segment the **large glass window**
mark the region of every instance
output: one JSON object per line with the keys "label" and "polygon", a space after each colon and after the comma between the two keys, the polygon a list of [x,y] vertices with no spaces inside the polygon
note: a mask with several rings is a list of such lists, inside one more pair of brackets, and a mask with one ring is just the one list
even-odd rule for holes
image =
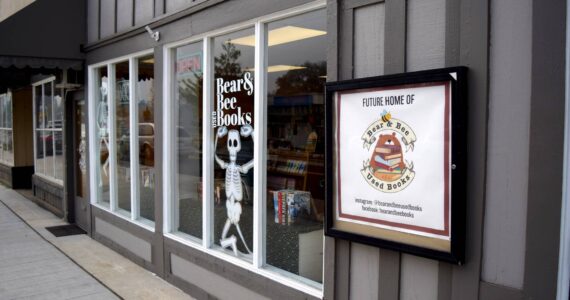
{"label": "large glass window", "polygon": [[202,99],[203,79],[203,44],[199,42],[176,48],[174,72],[176,80],[174,98],[176,110],[176,136],[175,152],[176,166],[176,189],[173,219],[173,226],[174,230],[190,235],[198,239],[202,238],[202,171],[202,113],[203,103]]}
{"label": "large glass window", "polygon": [[13,142],[13,138],[12,107],[12,94],[10,90],[6,92],[8,93],[0,94],[0,161],[5,164],[13,165],[14,161]]}
{"label": "large glass window", "polygon": [[154,154],[155,144],[154,91],[154,57],[151,53],[138,56],[133,56],[121,61],[90,68],[90,78],[92,86],[89,98],[94,100],[90,105],[91,124],[97,125],[91,127],[92,141],[95,145],[95,155],[90,158],[93,166],[91,171],[98,186],[93,195],[94,202],[149,229],[154,229],[155,158]]}
{"label": "large glass window", "polygon": [[322,286],[324,186],[324,84],[326,80],[326,10],[320,9],[290,17],[252,23],[252,27],[211,36],[207,35],[199,41],[173,46],[165,52],[169,63],[165,68],[170,89],[166,94],[164,119],[169,120],[165,133],[167,166],[165,177],[166,220],[165,235],[192,244],[202,250],[230,260],[251,270],[296,286],[301,282],[311,289],[320,290]]}
{"label": "large glass window", "polygon": [[[270,265],[322,283],[323,216],[324,204],[324,102],[323,88],[326,80],[326,13],[321,10],[274,22],[268,24],[267,77],[267,195],[268,202],[266,235],[267,251],[266,262]],[[292,38],[284,41],[285,36]]]}
{"label": "large glass window", "polygon": [[214,175],[214,214],[214,227],[213,236],[215,244],[234,253],[238,257],[251,260],[253,245],[253,142],[251,134],[253,128],[254,92],[253,87],[254,47],[242,41],[255,36],[252,28],[213,38],[214,80],[214,110],[212,114],[215,162]]}
{"label": "large glass window", "polygon": [[35,127],[35,144],[34,148],[35,156],[35,173],[43,177],[63,185],[64,169],[65,165],[63,155],[63,118],[64,110],[63,89],[55,86],[55,76],[51,80],[43,81],[34,85],[34,105],[35,113],[34,117]]}

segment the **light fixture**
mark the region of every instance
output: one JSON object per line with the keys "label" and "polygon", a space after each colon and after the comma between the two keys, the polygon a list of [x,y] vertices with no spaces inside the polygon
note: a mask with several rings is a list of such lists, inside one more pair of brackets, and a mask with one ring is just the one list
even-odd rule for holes
{"label": "light fixture", "polygon": [[148,32],[151,38],[155,40],[157,43],[160,38],[160,33],[157,31],[153,31],[148,25],[146,26],[145,27],[146,31]]}
{"label": "light fixture", "polygon": [[[276,29],[270,30],[268,34],[268,46],[273,46],[287,43],[309,38],[325,35],[326,31],[305,28],[293,26],[286,26]],[[231,43],[239,45],[250,46],[255,46],[255,36],[251,35],[231,40],[226,43]]]}
{"label": "light fixture", "polygon": [[[268,73],[277,72],[288,71],[293,70],[306,69],[306,67],[299,66],[285,65],[274,65],[272,66],[268,66],[267,71]],[[250,69],[246,69],[246,71],[253,72],[254,70],[254,68],[248,68]]]}

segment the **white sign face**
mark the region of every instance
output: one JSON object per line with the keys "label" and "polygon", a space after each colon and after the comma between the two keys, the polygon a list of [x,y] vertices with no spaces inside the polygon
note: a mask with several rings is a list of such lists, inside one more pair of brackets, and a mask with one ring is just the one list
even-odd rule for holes
{"label": "white sign face", "polygon": [[338,188],[336,218],[342,221],[355,223],[446,240],[450,240],[450,195],[451,149],[450,145],[451,131],[451,93],[450,82],[434,82],[436,83],[414,84],[336,93],[337,111],[337,170]]}

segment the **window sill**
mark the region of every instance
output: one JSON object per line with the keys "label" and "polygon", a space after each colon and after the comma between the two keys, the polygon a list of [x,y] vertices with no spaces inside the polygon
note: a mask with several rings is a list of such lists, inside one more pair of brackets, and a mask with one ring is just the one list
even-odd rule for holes
{"label": "window sill", "polygon": [[155,232],[154,224],[155,223],[149,220],[143,219],[141,219],[133,220],[127,216],[125,214],[126,210],[119,209],[115,211],[111,211],[109,205],[107,204],[93,203],[90,204],[104,211],[124,220],[153,233]]}

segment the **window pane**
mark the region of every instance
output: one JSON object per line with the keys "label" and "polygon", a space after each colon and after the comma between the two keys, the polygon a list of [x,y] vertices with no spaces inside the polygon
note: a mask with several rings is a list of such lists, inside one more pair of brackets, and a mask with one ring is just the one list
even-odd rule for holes
{"label": "window pane", "polygon": [[44,151],[45,153],[42,137],[42,131],[37,131],[36,134],[36,158],[35,173],[41,174],[45,174],[45,170]]}
{"label": "window pane", "polygon": [[177,113],[176,143],[177,175],[177,195],[174,205],[173,228],[177,231],[184,232],[200,239],[202,238],[202,202],[201,198],[202,166],[201,138],[202,134],[202,57],[202,43],[194,43],[176,49],[176,62],[175,71],[176,75],[175,100],[175,106]]}
{"label": "window pane", "polygon": [[[45,164],[44,175],[50,177],[54,178],[54,161],[53,157],[54,153],[54,139],[53,132],[48,130],[42,131],[41,138],[45,150],[44,154],[44,158]],[[44,99],[43,103],[45,115],[46,128],[53,128],[53,106],[52,108],[53,100],[53,81],[48,83],[44,84]]]}
{"label": "window pane", "polygon": [[324,97],[323,92],[326,79],[326,18],[325,9],[268,24],[268,84],[267,89],[268,117],[267,134],[268,138],[267,185],[268,212],[266,229],[267,263],[273,266],[318,282],[322,282],[323,217],[324,199]]}
{"label": "window pane", "polygon": [[63,122],[64,105],[62,95],[62,89],[55,89],[54,93],[53,106],[53,125],[54,129],[53,133],[54,169],[54,173],[55,178],[59,180],[63,180],[64,173],[65,163],[63,155]]}
{"label": "window pane", "polygon": [[254,94],[253,85],[254,49],[254,29],[248,29],[214,38],[214,62],[215,76],[214,80],[215,96],[215,120],[217,127],[213,129],[216,148],[215,152],[214,189],[215,196],[214,215],[214,239],[216,244],[226,248],[229,253],[233,252],[236,256],[250,260],[253,243],[253,144],[252,135]]}
{"label": "window pane", "polygon": [[95,132],[97,139],[96,146],[96,152],[95,161],[96,179],[98,183],[98,203],[103,204],[108,206],[110,198],[109,183],[109,126],[109,111],[108,102],[109,90],[107,69],[106,67],[102,67],[95,70],[95,76],[93,84],[96,88],[95,90],[96,104],[96,125]]}
{"label": "window pane", "polygon": [[44,119],[45,113],[43,109],[43,104],[42,96],[43,94],[42,89],[43,85],[39,85],[35,87],[35,109],[36,117],[35,115],[36,121],[36,128],[44,128],[45,126]]}
{"label": "window pane", "polygon": [[154,221],[155,166],[155,142],[154,93],[153,85],[154,83],[154,57],[151,55],[138,59],[138,76],[136,90],[138,112],[139,132],[138,144],[139,150],[139,183],[140,205],[140,217]]}
{"label": "window pane", "polygon": [[130,140],[129,89],[129,61],[115,64],[115,72],[116,76],[115,89],[116,135],[116,153],[117,167],[116,174],[117,182],[118,204],[119,208],[130,212],[131,207],[130,152]]}
{"label": "window pane", "polygon": [[2,158],[6,161],[11,164],[15,163],[14,162],[13,142],[13,138],[12,129],[10,129],[6,131],[6,139],[7,149],[7,153],[4,153],[5,156]]}

